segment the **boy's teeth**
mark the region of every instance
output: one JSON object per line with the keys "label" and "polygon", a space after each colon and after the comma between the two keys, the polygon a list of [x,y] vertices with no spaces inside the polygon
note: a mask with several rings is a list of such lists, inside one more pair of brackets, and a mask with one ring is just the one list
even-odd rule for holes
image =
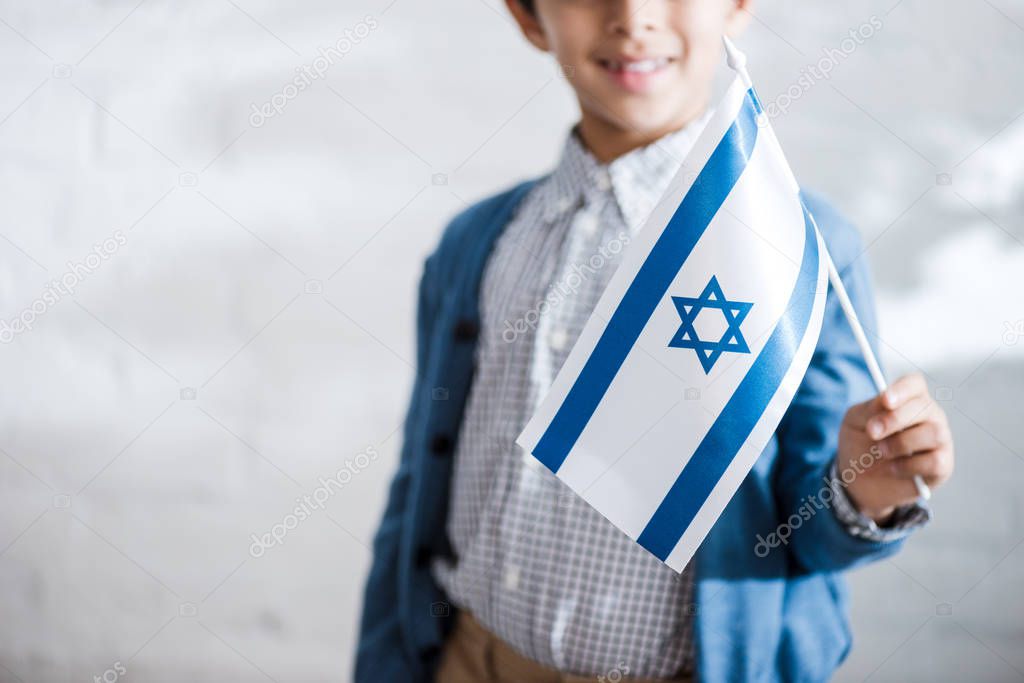
{"label": "boy's teeth", "polygon": [[650,72],[667,64],[667,58],[658,58],[629,62],[625,63],[616,61],[609,62],[610,67],[614,70],[633,72]]}

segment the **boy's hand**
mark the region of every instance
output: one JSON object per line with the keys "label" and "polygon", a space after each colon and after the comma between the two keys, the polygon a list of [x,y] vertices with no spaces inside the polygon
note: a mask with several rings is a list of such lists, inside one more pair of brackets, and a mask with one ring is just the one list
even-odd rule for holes
{"label": "boy's hand", "polygon": [[859,511],[881,525],[886,523],[897,506],[913,502],[918,496],[913,480],[913,475],[920,475],[930,488],[938,487],[951,476],[954,465],[953,445],[947,418],[944,412],[928,394],[926,382],[920,374],[916,373],[899,378],[881,395],[848,409],[840,429],[837,463],[837,475],[846,486],[846,492]]}

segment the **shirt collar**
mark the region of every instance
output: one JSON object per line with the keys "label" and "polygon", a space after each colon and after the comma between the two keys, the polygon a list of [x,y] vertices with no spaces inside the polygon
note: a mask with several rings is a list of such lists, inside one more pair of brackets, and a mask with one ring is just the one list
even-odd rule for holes
{"label": "shirt collar", "polygon": [[610,198],[616,203],[631,233],[638,231],[676,173],[710,116],[710,111],[682,128],[667,134],[649,145],[635,149],[608,163],[601,163],[587,149],[579,136],[577,126],[573,127],[566,137],[560,158],[550,178],[546,218],[553,221],[569,210],[576,210],[584,204],[594,204]]}

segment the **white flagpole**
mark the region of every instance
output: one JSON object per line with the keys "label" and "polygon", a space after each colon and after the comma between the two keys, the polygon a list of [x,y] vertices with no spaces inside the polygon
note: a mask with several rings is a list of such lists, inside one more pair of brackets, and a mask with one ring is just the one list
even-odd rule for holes
{"label": "white flagpole", "polygon": [[[864,358],[879,395],[887,389],[887,383],[865,333],[832,260],[826,251],[829,280]],[[746,57],[732,42],[728,37],[723,35],[728,64],[741,78],[748,88],[752,87],[752,81],[746,69]],[[931,496],[931,490],[919,475],[915,475],[913,479],[919,498],[927,502]]]}

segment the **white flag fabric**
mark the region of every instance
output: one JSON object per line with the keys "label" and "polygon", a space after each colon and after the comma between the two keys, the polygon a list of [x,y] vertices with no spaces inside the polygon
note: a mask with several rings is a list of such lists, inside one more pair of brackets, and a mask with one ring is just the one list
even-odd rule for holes
{"label": "white flag fabric", "polygon": [[827,285],[828,254],[756,94],[736,77],[664,195],[630,245],[545,398],[516,441],[620,529],[678,572],[683,569],[771,438],[804,376],[821,329]]}

